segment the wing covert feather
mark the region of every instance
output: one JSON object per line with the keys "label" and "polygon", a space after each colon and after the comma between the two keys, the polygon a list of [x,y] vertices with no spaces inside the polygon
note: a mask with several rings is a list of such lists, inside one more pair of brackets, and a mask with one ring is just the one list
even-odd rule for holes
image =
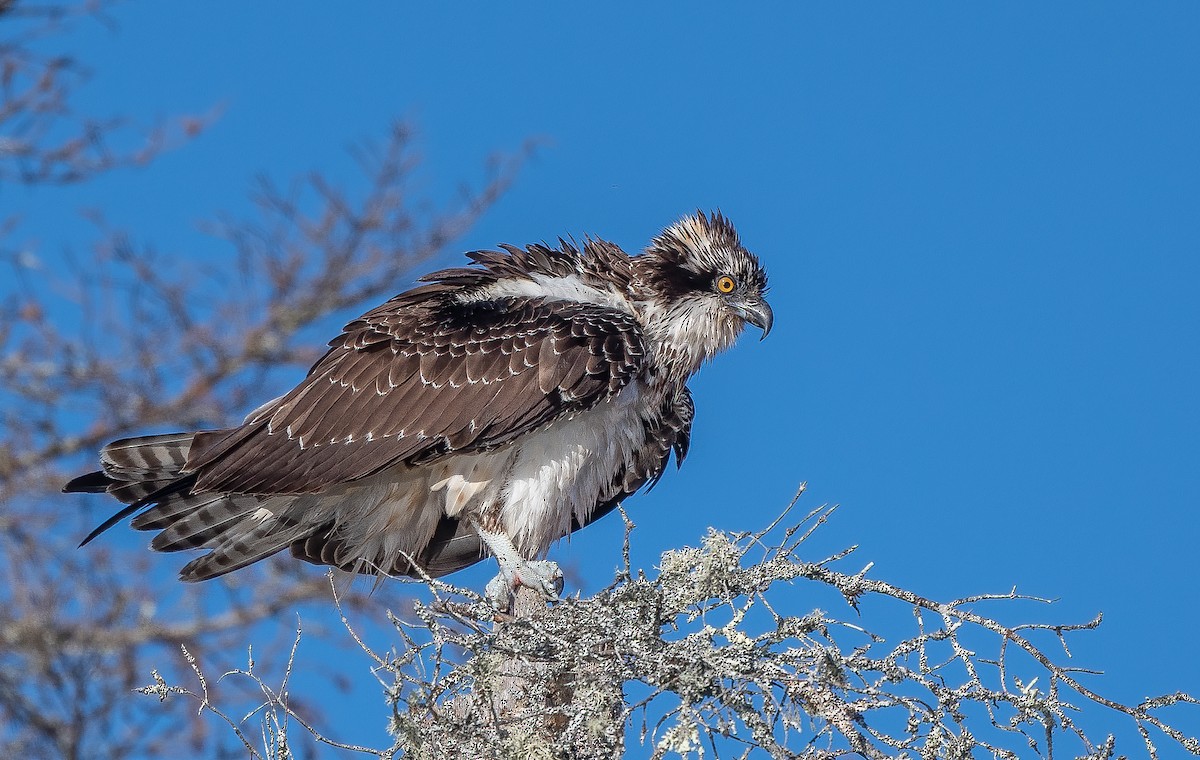
{"label": "wing covert feather", "polygon": [[559,418],[577,414],[618,393],[640,370],[646,349],[634,316],[608,307],[577,302],[514,298],[463,304],[441,297],[414,302],[402,295],[349,324],[303,382],[236,434],[237,441],[187,462],[201,489],[237,493],[305,493],[367,476],[396,463],[430,461],[451,451],[470,452],[495,448]]}

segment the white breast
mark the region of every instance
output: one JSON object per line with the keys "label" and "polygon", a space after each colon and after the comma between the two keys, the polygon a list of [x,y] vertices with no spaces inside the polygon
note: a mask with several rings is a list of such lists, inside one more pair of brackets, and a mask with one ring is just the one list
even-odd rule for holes
{"label": "white breast", "polygon": [[556,423],[519,441],[501,498],[506,531],[524,556],[542,556],[554,541],[569,533],[573,516],[584,523],[599,500],[608,497],[614,474],[631,463],[635,453],[644,443],[644,431],[641,416],[643,397],[640,384],[635,382],[626,388],[611,401],[570,419]]}

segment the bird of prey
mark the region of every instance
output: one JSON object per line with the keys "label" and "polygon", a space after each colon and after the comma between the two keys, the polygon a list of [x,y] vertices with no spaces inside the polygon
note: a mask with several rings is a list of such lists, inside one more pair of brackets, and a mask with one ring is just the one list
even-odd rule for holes
{"label": "bird of prey", "polygon": [[357,573],[437,577],[472,565],[490,553],[499,561],[500,574],[487,588],[488,599],[503,608],[517,585],[529,586],[551,600],[561,591],[561,571],[543,557],[552,543],[613,510],[622,500],[662,476],[672,450],[679,465],[688,449],[694,406],[686,383],[702,364],[732,344],[747,322],[768,333],[773,325],[765,271],[723,215],[697,212],[662,231],[641,255],[631,256],[612,243],[589,238],[581,248],[568,242],[469,253],[474,265],[430,273],[416,286],[350,322],[296,388],[254,410],[241,424],[227,429],[137,437],[110,442],[100,453],[101,470],[70,480],[65,492],[106,492],[128,504],[84,539],[85,544],[130,514],[135,529],[159,531],[150,544],[156,550],[208,549],[181,569],[183,581],[203,581],[244,567],[287,548],[300,559]]}

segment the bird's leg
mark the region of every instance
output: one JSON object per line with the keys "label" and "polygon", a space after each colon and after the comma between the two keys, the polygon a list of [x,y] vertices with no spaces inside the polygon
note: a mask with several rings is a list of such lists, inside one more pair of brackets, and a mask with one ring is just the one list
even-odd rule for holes
{"label": "bird's leg", "polygon": [[536,591],[549,601],[557,601],[564,585],[563,575],[556,562],[550,561],[527,560],[520,555],[509,537],[502,532],[490,532],[476,525],[476,530],[500,565],[500,573],[487,584],[485,594],[490,603],[498,610],[507,610],[511,606],[513,589],[519,586],[525,586]]}

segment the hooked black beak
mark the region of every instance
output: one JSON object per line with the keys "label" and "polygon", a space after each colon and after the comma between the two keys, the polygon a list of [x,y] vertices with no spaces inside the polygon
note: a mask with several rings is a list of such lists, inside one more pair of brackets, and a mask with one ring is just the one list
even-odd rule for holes
{"label": "hooked black beak", "polygon": [[736,310],[739,316],[747,322],[760,328],[763,332],[760,340],[765,339],[771,330],[773,323],[773,311],[767,302],[760,297],[737,306]]}

